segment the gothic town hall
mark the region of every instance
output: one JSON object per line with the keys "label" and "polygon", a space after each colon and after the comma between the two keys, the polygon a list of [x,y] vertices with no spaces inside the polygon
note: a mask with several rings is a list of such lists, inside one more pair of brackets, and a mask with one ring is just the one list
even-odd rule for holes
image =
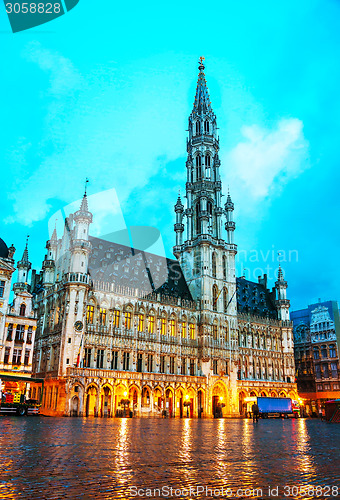
{"label": "gothic town hall", "polygon": [[[238,249],[234,241],[235,223],[233,219],[234,204],[229,193],[223,206],[216,116],[212,109],[201,57],[194,107],[189,117],[186,170],[186,203],[179,196],[175,205],[175,243],[173,260],[91,236],[92,213],[85,190],[80,209],[66,218],[63,235],[57,235],[56,229],[47,243],[47,253],[40,272],[33,275],[32,288],[37,316],[37,324],[33,370],[36,377],[45,379],[42,413],[48,415],[115,417],[124,415],[182,417],[237,417],[245,414],[257,396],[297,397],[295,379],[292,326],[289,317],[289,301],[286,297],[287,283],[280,268],[274,289],[268,290],[266,275],[256,283],[235,276],[235,257]],[[183,164],[183,185],[185,173]]]}

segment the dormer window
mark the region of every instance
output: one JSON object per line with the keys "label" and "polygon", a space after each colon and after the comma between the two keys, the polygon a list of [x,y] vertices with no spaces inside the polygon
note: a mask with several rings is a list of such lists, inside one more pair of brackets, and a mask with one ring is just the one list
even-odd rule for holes
{"label": "dormer window", "polygon": [[26,309],[26,305],[25,304],[21,304],[20,309],[20,316],[25,316]]}

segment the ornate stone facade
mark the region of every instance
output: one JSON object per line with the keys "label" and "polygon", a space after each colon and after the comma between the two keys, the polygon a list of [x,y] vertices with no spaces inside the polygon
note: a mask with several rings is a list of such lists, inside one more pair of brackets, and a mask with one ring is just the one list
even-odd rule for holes
{"label": "ornate stone facade", "polygon": [[225,205],[221,205],[222,190],[216,117],[212,110],[201,59],[194,107],[189,120],[186,196],[187,206],[183,205],[179,196],[175,206],[176,260],[168,259],[90,236],[91,215],[86,191],[79,210],[66,219],[64,234],[59,239],[55,230],[47,245],[47,253],[41,274],[36,276],[34,285],[38,322],[34,365],[36,375],[46,379],[43,412],[47,414],[115,416],[129,413],[141,416],[185,416],[202,417],[243,415],[254,397],[260,394],[295,397],[293,343],[286,288],[281,269],[273,292],[267,290],[265,276],[255,284],[235,276],[235,257],[237,250],[234,240],[233,204],[229,193]]}

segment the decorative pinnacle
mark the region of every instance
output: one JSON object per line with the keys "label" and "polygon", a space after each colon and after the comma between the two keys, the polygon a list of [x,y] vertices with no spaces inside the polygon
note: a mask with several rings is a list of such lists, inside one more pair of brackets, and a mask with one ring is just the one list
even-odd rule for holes
{"label": "decorative pinnacle", "polygon": [[85,183],[85,187],[84,196],[87,196],[87,183],[89,183],[89,180],[90,179],[86,178]]}
{"label": "decorative pinnacle", "polygon": [[29,235],[27,235],[26,239],[26,243],[25,247],[21,261],[18,262],[18,265],[20,265],[24,267],[30,268],[30,263],[28,257],[28,243]]}
{"label": "decorative pinnacle", "polygon": [[199,64],[199,70],[203,71],[205,68],[204,64],[205,58],[204,56],[201,56],[199,59],[200,66]]}

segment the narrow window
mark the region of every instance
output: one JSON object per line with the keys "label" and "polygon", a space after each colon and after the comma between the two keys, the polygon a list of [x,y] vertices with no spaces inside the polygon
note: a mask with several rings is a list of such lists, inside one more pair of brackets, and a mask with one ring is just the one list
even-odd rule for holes
{"label": "narrow window", "polygon": [[0,298],[3,298],[4,297],[5,281],[0,281]]}
{"label": "narrow window", "polygon": [[166,335],[166,319],[167,318],[163,317],[161,319],[161,333],[162,335]]}
{"label": "narrow window", "polygon": [[20,316],[25,316],[26,310],[26,306],[25,304],[21,304],[20,309]]}
{"label": "narrow window", "polygon": [[176,326],[175,319],[172,318],[170,321],[170,334],[171,336],[175,336],[176,334]]}
{"label": "narrow window", "polygon": [[150,333],[154,333],[155,331],[155,319],[154,315],[150,314],[148,318],[148,332]]}
{"label": "narrow window", "polygon": [[216,256],[215,251],[212,255],[212,276],[215,277],[216,277]]}
{"label": "narrow window", "polygon": [[117,370],[118,368],[118,351],[112,351],[111,368],[111,370]]}
{"label": "narrow window", "polygon": [[113,322],[113,326],[116,328],[119,328],[120,324],[120,311],[118,310],[114,310]]}
{"label": "narrow window", "polygon": [[130,311],[126,311],[125,314],[125,328],[128,330],[132,329],[131,328],[131,313]]}
{"label": "narrow window", "polygon": [[87,308],[87,317],[86,315],[87,323],[89,324],[93,324],[94,316],[94,306],[92,305],[88,305]]}
{"label": "narrow window", "polygon": [[143,332],[144,331],[145,315],[142,313],[140,313],[138,317],[138,330],[139,332]]}
{"label": "narrow window", "polygon": [[105,326],[106,322],[106,317],[107,313],[106,309],[102,308],[100,308],[99,319],[99,321],[100,325]]}
{"label": "narrow window", "polygon": [[216,285],[213,285],[212,292],[213,307],[213,311],[217,311],[217,307],[218,293],[218,289]]}

